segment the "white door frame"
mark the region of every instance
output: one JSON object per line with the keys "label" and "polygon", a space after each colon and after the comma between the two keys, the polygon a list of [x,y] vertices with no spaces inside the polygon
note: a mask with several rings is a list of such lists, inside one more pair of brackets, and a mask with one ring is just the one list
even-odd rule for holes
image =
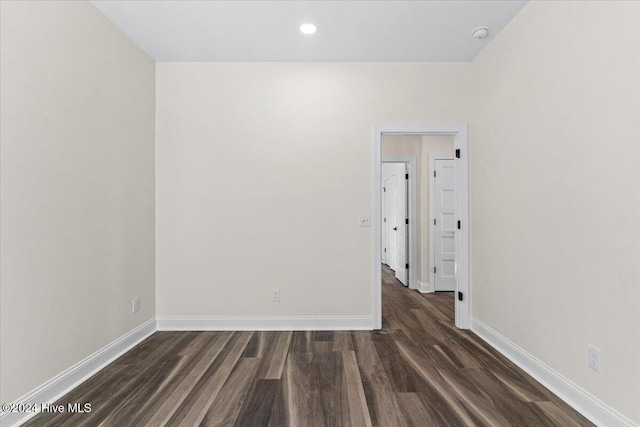
{"label": "white door frame", "polygon": [[435,236],[434,223],[435,213],[433,208],[434,204],[435,180],[432,179],[435,168],[435,160],[455,160],[455,156],[444,154],[429,154],[429,243],[428,241],[430,262],[429,277],[430,283],[429,288],[429,292],[435,292],[435,274],[433,268],[435,264]]}
{"label": "white door frame", "polygon": [[[381,224],[381,247],[386,247],[386,224]],[[386,197],[381,195],[381,217],[386,218]],[[388,265],[387,252],[381,252],[381,262]],[[384,181],[383,186],[384,188]],[[382,175],[381,178],[382,180]]]}
{"label": "white door frame", "polygon": [[[409,255],[408,259],[409,267],[409,289],[418,289],[418,279],[416,274],[417,256],[417,202],[417,186],[416,182],[417,160],[416,156],[387,156],[382,159],[380,163],[404,163],[408,165],[409,181],[409,195],[408,193],[409,209],[407,210],[409,221]],[[382,227],[383,223],[381,221],[379,227]]]}
{"label": "white door frame", "polygon": [[373,237],[372,264],[373,290],[372,295],[373,329],[382,329],[382,290],[380,261],[381,257],[381,142],[382,134],[411,135],[452,135],[454,139],[454,148],[460,152],[460,157],[456,159],[457,190],[456,207],[456,215],[461,224],[461,229],[456,231],[455,236],[456,258],[456,279],[455,324],[460,329],[470,329],[470,301],[471,297],[469,271],[469,212],[468,159],[468,124],[437,125],[431,124],[374,124],[372,128],[372,231]]}

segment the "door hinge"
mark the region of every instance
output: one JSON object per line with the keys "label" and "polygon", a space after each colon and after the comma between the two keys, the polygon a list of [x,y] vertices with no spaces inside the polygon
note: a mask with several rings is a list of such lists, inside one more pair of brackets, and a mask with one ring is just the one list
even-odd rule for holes
{"label": "door hinge", "polygon": [[386,222],[388,220],[385,218],[384,217],[383,222]]}
{"label": "door hinge", "polygon": [[433,269],[434,271],[434,275],[437,271],[437,268],[435,267]]}
{"label": "door hinge", "polygon": [[406,269],[409,269],[409,264],[406,264]]}
{"label": "door hinge", "polygon": [[458,299],[459,301],[463,301],[463,294],[462,292],[458,292]]}
{"label": "door hinge", "polygon": [[406,226],[407,225],[409,224],[409,220],[407,218],[405,221]]}
{"label": "door hinge", "polygon": [[386,253],[387,252],[387,248],[384,248],[384,252]]}
{"label": "door hinge", "polygon": [[434,172],[434,177],[438,176],[437,175],[437,173],[435,170]]}
{"label": "door hinge", "polygon": [[386,188],[384,186],[383,188],[383,192],[386,192]]}
{"label": "door hinge", "polygon": [[409,177],[409,174],[407,174],[409,173],[405,174],[405,179],[407,179],[408,181]]}
{"label": "door hinge", "polygon": [[460,229],[461,229],[461,222],[459,219],[457,222],[457,228]]}
{"label": "door hinge", "polygon": [[435,226],[437,223],[437,221],[434,217],[434,219],[433,221]]}
{"label": "door hinge", "polygon": [[456,158],[460,158],[461,154],[460,149],[456,149],[455,152],[455,154]]}

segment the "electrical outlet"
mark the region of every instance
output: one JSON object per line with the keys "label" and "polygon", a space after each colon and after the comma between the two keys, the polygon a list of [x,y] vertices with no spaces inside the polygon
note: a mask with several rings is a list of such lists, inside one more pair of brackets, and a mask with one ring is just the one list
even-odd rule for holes
{"label": "electrical outlet", "polygon": [[592,346],[588,346],[588,353],[587,366],[595,371],[600,372],[601,370],[601,350]]}
{"label": "electrical outlet", "polygon": [[134,297],[132,300],[132,313],[135,313],[139,311],[139,297]]}
{"label": "electrical outlet", "polygon": [[279,302],[280,300],[280,290],[278,289],[272,289],[272,293],[271,294],[272,298],[272,302]]}

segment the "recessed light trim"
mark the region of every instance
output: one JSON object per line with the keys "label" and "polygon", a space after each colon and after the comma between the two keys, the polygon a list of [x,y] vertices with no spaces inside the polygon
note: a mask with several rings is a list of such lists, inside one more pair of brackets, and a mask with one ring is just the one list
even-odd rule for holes
{"label": "recessed light trim", "polygon": [[302,33],[308,35],[314,34],[317,30],[317,26],[311,23],[303,23],[299,28]]}

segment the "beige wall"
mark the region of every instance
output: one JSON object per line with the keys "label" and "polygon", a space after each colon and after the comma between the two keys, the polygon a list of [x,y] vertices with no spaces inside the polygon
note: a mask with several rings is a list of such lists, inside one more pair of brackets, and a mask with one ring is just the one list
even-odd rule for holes
{"label": "beige wall", "polygon": [[[530,2],[472,63],[473,119],[471,124],[472,296],[473,317],[478,318],[556,370],[636,422],[640,422],[640,309],[640,11],[640,2],[535,2]],[[586,365],[587,344],[602,349],[602,373],[590,370]]]}
{"label": "beige wall", "polygon": [[[154,63],[88,2],[72,1],[39,2],[1,1],[0,135],[1,145],[1,198],[0,317],[1,402],[9,402],[23,395],[145,321],[154,317]],[[131,297],[140,296],[141,310],[131,315]]]}
{"label": "beige wall", "polygon": [[[371,127],[373,123],[396,122],[428,122],[439,123],[468,121],[467,64],[285,63],[157,63],[157,309],[160,316],[232,315],[333,316],[337,315],[372,316],[371,229],[358,227],[358,215],[371,212]],[[281,303],[270,302],[271,288],[281,288]]]}
{"label": "beige wall", "polygon": [[409,156],[416,157],[416,168],[417,172],[416,187],[416,214],[419,219],[416,223],[418,239],[417,246],[417,258],[419,262],[416,268],[416,275],[419,281],[430,287],[429,278],[430,261],[429,253],[429,154],[449,154],[453,156],[454,147],[453,136],[441,135],[383,135],[381,142],[381,158],[399,156]]}

